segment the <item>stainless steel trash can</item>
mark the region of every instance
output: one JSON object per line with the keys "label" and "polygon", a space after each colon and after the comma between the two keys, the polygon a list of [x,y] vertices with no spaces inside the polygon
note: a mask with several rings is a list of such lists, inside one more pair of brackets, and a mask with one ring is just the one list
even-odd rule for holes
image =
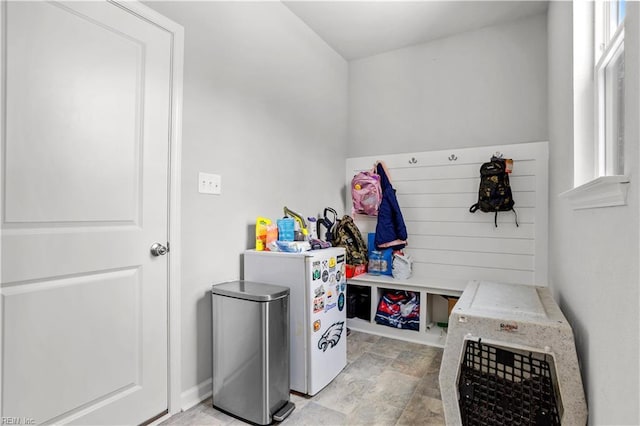
{"label": "stainless steel trash can", "polygon": [[245,281],[233,281],[212,286],[212,321],[213,351],[212,374],[213,406],[230,414],[260,425],[270,424],[274,420],[280,421],[288,416],[295,407],[289,400],[290,381],[289,362],[290,351],[289,338],[289,288],[268,284]]}

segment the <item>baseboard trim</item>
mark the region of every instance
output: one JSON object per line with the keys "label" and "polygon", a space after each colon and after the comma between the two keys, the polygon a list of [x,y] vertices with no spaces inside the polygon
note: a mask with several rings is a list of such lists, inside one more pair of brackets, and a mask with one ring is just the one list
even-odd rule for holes
{"label": "baseboard trim", "polygon": [[210,378],[186,390],[181,393],[181,406],[183,411],[187,410],[198,404],[212,395],[212,379]]}

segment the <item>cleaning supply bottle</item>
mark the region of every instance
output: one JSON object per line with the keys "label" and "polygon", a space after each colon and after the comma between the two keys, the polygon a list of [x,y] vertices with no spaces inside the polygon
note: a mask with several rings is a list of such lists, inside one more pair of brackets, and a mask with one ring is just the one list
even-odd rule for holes
{"label": "cleaning supply bottle", "polygon": [[256,250],[261,251],[265,250],[267,242],[267,238],[268,228],[272,223],[270,219],[263,217],[257,217],[256,222],[256,227],[255,231],[256,237]]}
{"label": "cleaning supply bottle", "polygon": [[311,240],[316,240],[318,239],[317,228],[317,218],[313,217],[307,217],[308,228],[308,239]]}

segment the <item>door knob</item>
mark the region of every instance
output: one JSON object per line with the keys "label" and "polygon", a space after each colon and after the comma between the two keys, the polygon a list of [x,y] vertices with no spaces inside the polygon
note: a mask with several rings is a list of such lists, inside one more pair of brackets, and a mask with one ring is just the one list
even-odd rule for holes
{"label": "door knob", "polygon": [[153,256],[162,256],[166,254],[169,251],[167,247],[159,243],[155,243],[151,246],[150,251]]}

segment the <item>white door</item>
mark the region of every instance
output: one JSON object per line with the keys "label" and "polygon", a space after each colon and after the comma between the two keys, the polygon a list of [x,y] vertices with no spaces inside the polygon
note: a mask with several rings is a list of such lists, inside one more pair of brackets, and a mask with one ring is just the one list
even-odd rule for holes
{"label": "white door", "polygon": [[2,337],[2,416],[23,422],[138,424],[167,410],[167,318],[168,256],[151,256],[149,247],[156,242],[168,244],[168,171],[171,112],[171,34],[121,5],[109,2],[37,2],[3,2],[5,48],[3,55],[5,78],[3,98],[5,129],[2,141],[1,185],[2,226],[1,305]]}

